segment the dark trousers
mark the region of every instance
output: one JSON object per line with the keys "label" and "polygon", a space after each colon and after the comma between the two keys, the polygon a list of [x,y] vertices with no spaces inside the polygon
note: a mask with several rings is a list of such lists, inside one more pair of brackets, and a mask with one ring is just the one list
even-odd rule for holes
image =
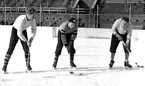
{"label": "dark trousers", "polygon": [[[120,44],[120,40],[118,40],[118,39],[113,33],[112,35],[110,49],[111,54],[112,53],[116,53],[116,50],[118,46],[119,42]],[[127,39],[125,38],[127,38],[127,34],[121,34],[117,33],[123,38],[123,40],[125,43]],[[123,48],[125,53],[129,53],[126,49],[124,45],[123,44]],[[129,42],[129,47],[128,48],[130,49],[131,42]],[[131,40],[130,39],[130,41],[131,41]]]}
{"label": "dark trousers", "polygon": [[[63,46],[64,46],[62,41],[61,38],[61,33],[62,32],[58,31],[58,41],[56,49],[55,54],[58,58],[59,55],[61,55],[61,53]],[[75,54],[76,50],[74,48],[74,40],[72,44],[70,47],[71,48],[70,51],[71,49],[70,54],[71,55],[73,56]],[[72,34],[66,34],[66,41],[69,42],[71,38]]]}
{"label": "dark trousers", "polygon": [[[6,51],[5,63],[9,63],[8,62],[12,54],[19,39],[20,39],[17,35],[17,31],[13,26],[12,30],[10,40],[9,46],[7,52]],[[20,40],[24,51],[25,53],[25,58],[28,58],[28,55],[30,55],[29,52],[29,48],[26,42],[25,42],[21,40]],[[27,39],[28,39],[26,30],[25,29],[22,33],[26,38]]]}

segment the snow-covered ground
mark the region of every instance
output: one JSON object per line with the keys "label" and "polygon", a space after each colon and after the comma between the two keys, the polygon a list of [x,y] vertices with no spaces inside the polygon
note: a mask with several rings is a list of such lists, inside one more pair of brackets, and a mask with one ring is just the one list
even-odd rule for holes
{"label": "snow-covered ground", "polygon": [[[52,28],[50,27],[38,27],[38,31],[31,48],[31,65],[33,69],[32,73],[25,73],[25,62],[24,53],[21,45],[19,41],[13,53],[8,66],[8,70],[9,74],[2,74],[1,72],[1,84],[0,86],[145,86],[145,71],[142,67],[140,69],[136,67],[135,62],[138,62],[138,64],[145,65],[145,60],[144,56],[145,56],[144,50],[145,46],[145,41],[144,39],[145,31],[141,30],[133,30],[132,43],[132,52],[130,55],[130,62],[133,66],[133,69],[129,70],[124,68],[123,63],[124,65],[124,52],[121,43],[119,46],[116,54],[114,68],[109,70],[108,66],[110,59],[110,51],[109,53],[110,41],[111,33],[109,29],[97,29],[80,28],[79,31],[78,37],[75,42],[76,53],[75,58],[75,62],[78,67],[78,69],[72,70],[69,68],[69,56],[67,53],[65,48],[63,48],[62,54],[59,59],[58,66],[58,70],[54,70],[52,69],[52,65],[54,57],[55,48],[56,48],[57,39],[52,37]],[[4,57],[8,47],[10,36],[11,30],[11,26],[0,26],[0,64],[2,67],[3,63]],[[76,74],[73,75],[68,72],[72,71]]]}

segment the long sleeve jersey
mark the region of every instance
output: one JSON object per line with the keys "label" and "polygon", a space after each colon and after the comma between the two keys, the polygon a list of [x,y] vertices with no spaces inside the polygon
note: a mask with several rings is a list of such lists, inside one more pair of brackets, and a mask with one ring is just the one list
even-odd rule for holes
{"label": "long sleeve jersey", "polygon": [[18,16],[13,25],[13,28],[14,26],[17,30],[17,33],[19,38],[24,41],[25,40],[26,40],[24,36],[23,37],[22,32],[28,28],[29,27],[31,27],[31,31],[34,32],[36,31],[36,21],[34,17],[34,19],[29,21],[26,16],[27,15],[22,15]]}
{"label": "long sleeve jersey", "polygon": [[64,44],[66,43],[66,37],[65,39],[66,36],[64,35],[68,34],[72,34],[70,41],[71,40],[75,40],[77,35],[77,32],[78,28],[76,24],[73,28],[71,28],[68,26],[69,22],[67,21],[63,23],[62,23],[59,28],[61,29],[59,29],[63,35],[61,36],[63,37],[61,37]]}

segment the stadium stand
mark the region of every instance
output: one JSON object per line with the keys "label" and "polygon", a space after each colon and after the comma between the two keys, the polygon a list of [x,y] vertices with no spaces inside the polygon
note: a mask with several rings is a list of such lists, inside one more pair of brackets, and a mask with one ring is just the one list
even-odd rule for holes
{"label": "stadium stand", "polygon": [[17,0],[16,8],[17,7],[21,7],[23,3],[21,0]]}
{"label": "stadium stand", "polygon": [[34,4],[35,0],[28,0],[24,3],[26,3],[26,6],[33,6],[33,2]]}
{"label": "stadium stand", "polygon": [[91,1],[87,0],[83,0],[88,6],[89,7],[93,9],[94,7],[94,3],[97,3],[98,0],[89,0]]}
{"label": "stadium stand", "polygon": [[[78,5],[79,3],[79,8],[83,8],[88,9],[86,8],[90,9],[90,7],[87,3],[82,0],[83,1],[79,1]],[[75,8],[77,8],[76,6]]]}
{"label": "stadium stand", "polygon": [[[121,14],[119,13],[124,13],[125,10],[124,5],[125,4],[117,3],[113,4],[115,3],[108,3],[106,4],[105,5],[103,9],[103,12],[108,13],[116,13]],[[115,6],[115,10],[114,8]]]}
{"label": "stadium stand", "polygon": [[67,4],[67,0],[53,0],[51,3],[50,7],[65,7],[65,4]]}
{"label": "stadium stand", "polygon": [[51,0],[41,0],[41,6],[44,7],[48,7],[49,5],[49,1]]}
{"label": "stadium stand", "polygon": [[33,4],[32,5],[36,7],[39,7],[41,3],[41,0],[34,0]]}
{"label": "stadium stand", "polygon": [[106,0],[106,3],[126,3],[124,2],[133,3],[140,3],[138,2],[144,3],[144,0]]}
{"label": "stadium stand", "polygon": [[6,6],[8,7],[12,7],[12,3],[16,0],[6,0],[5,3]]}
{"label": "stadium stand", "polygon": [[[5,0],[3,1],[1,0],[0,5],[0,21],[1,23],[0,24],[12,24],[12,23],[18,15],[26,13],[25,12],[25,6],[34,6],[37,10],[37,25],[51,26],[53,23],[57,23],[58,25],[65,20],[73,16],[79,19],[79,26],[82,27],[93,27],[91,28],[98,27],[106,27],[110,28],[111,27],[113,22],[118,18],[124,16],[129,16],[129,8],[131,5],[131,11],[130,15],[131,17],[131,21],[132,21],[134,26],[138,27],[142,27],[142,23],[143,25],[145,22],[145,4],[144,6],[145,1],[143,0]],[[42,7],[41,9],[40,11],[40,6]],[[5,7],[6,5],[6,9]],[[79,6],[79,10],[78,8]]]}

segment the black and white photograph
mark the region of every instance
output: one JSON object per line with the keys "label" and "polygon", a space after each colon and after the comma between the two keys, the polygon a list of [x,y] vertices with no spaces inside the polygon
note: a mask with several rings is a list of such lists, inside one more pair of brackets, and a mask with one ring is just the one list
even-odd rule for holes
{"label": "black and white photograph", "polygon": [[0,0],[0,86],[145,86],[145,71],[144,67],[145,63],[145,7],[145,0]]}

